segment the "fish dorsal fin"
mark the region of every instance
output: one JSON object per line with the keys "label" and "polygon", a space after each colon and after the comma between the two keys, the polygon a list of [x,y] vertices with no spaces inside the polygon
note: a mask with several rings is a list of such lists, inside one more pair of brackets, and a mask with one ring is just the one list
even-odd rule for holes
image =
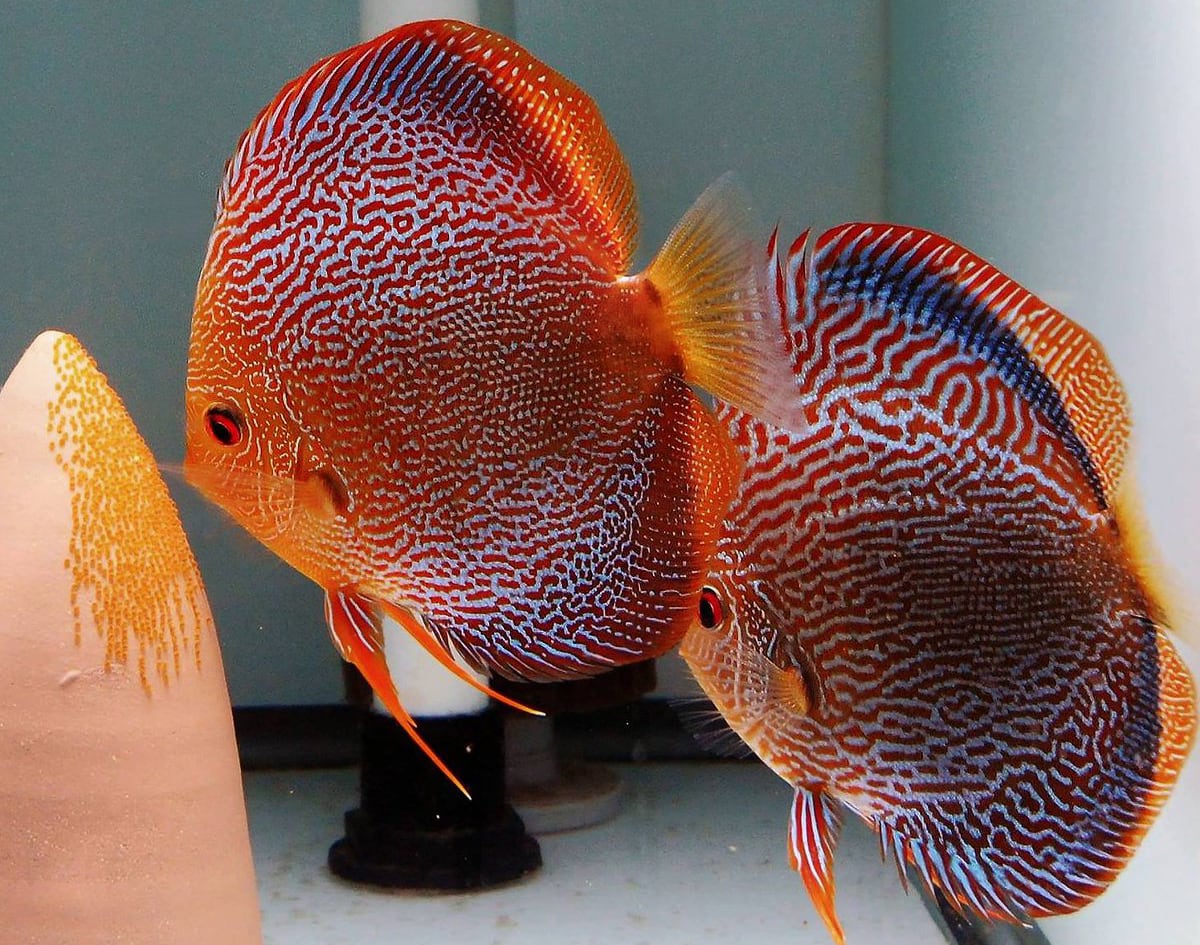
{"label": "fish dorsal fin", "polygon": [[839,299],[854,297],[867,304],[878,305],[919,326],[953,336],[962,349],[988,362],[1018,394],[1031,403],[1079,462],[1102,507],[1112,506],[1122,474],[1131,423],[1124,391],[1104,351],[1090,333],[1016,283],[987,262],[948,239],[923,230],[880,223],[852,223],[828,231],[817,240],[806,263],[804,246],[793,246],[789,269],[799,272],[798,290],[805,293],[807,305],[791,309],[802,314],[811,310],[819,295]]}
{"label": "fish dorsal fin", "polygon": [[527,159],[540,180],[582,225],[614,274],[625,273],[635,247],[637,224],[635,193],[630,172],[594,101],[585,92],[507,38],[469,24],[445,19],[406,24],[367,42],[321,60],[284,87],[245,133],[227,167],[217,207],[223,205],[249,161],[280,136],[301,141],[315,124],[339,113],[362,115],[376,100],[382,106],[411,100],[471,120],[508,143]]}
{"label": "fish dorsal fin", "polygon": [[841,828],[840,810],[837,804],[822,792],[796,787],[789,823],[789,860],[792,868],[800,874],[815,908],[825,924],[836,945],[844,945],[845,939],[835,908],[834,852]]}

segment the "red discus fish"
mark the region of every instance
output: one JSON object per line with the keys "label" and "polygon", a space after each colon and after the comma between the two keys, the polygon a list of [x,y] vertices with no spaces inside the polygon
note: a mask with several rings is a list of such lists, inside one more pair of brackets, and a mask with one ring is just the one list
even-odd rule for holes
{"label": "red discus fish", "polygon": [[1165,617],[1146,573],[1122,475],[1129,423],[1122,389],[1094,338],[976,256],[935,234],[880,224],[852,224],[827,232],[809,250],[802,236],[772,280],[809,429],[801,434],[780,430],[725,404],[718,411],[747,467],[693,625],[681,649],[698,680],[735,732],[796,790],[789,835],[791,859],[836,942],[844,941],[834,907],[833,859],[843,805],[877,829],[882,849],[962,909],[1009,921],[1071,912],[1100,894],[1129,859],[1176,779],[1195,734],[1194,685],[1164,630]]}
{"label": "red discus fish", "polygon": [[756,281],[761,268],[729,188],[719,184],[700,199],[644,274],[627,276],[637,226],[630,172],[591,99],[509,40],[463,23],[414,23],[326,59],[284,87],[244,134],[226,170],[195,304],[187,381],[187,477],[245,528],[327,591],[327,618],[336,644],[411,731],[387,671],[379,620],[389,613],[456,672],[448,647],[476,667],[519,678],[548,679],[589,673],[660,654],[677,643],[690,621],[738,472],[728,437],[691,388],[692,382],[788,426],[786,357]]}

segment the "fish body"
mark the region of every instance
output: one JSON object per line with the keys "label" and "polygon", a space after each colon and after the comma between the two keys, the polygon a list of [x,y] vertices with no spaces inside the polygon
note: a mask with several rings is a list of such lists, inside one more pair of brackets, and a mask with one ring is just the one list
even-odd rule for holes
{"label": "fish body", "polygon": [[750,409],[774,416],[787,365],[763,316],[762,292],[738,200],[721,184],[700,199],[644,274],[627,275],[637,228],[630,174],[595,105],[582,91],[505,38],[457,22],[410,24],[320,62],[282,89],[243,136],[226,169],[194,309],[186,394],[187,478],[275,552],[326,589],[328,621],[341,654],[358,665],[399,718],[405,717],[386,671],[378,616],[393,615],[452,669],[449,648],[476,668],[524,679],[568,678],[655,656],[676,644],[688,624],[737,474],[727,437],[689,385],[699,382]]}
{"label": "fish body", "polygon": [[843,941],[834,906],[833,856],[842,809],[853,810],[878,832],[883,850],[963,909],[1009,921],[1072,912],[1098,896],[1126,863],[1175,781],[1195,734],[1194,684],[1165,631],[1166,618],[1142,559],[1122,471],[1129,427],[1123,392],[1099,346],[1087,333],[973,254],[934,234],[881,224],[852,224],[827,232],[810,247],[803,236],[772,270],[775,301],[792,354],[807,431],[787,432],[725,404],[718,411],[744,463],[744,477],[729,514],[701,609],[681,648],[696,677],[735,732],[796,791],[789,831],[791,858],[835,940]]}

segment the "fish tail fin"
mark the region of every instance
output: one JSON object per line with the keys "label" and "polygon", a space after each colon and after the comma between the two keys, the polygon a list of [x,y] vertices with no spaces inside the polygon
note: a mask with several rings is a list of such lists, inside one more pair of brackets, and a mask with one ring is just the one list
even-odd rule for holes
{"label": "fish tail fin", "polygon": [[800,874],[815,908],[825,924],[836,945],[844,945],[845,937],[834,907],[835,888],[833,858],[841,826],[840,812],[833,801],[822,792],[796,787],[789,825],[789,858],[792,868]]}
{"label": "fish tail fin", "polygon": [[665,326],[682,360],[685,380],[757,417],[787,429],[802,430],[804,425],[782,331],[771,313],[768,292],[769,262],[751,237],[751,215],[745,193],[728,174],[711,185],[681,219],[643,276],[661,310]]}
{"label": "fish tail fin", "polygon": [[390,674],[384,653],[382,632],[378,616],[370,602],[357,594],[327,591],[325,599],[325,615],[334,643],[342,658],[356,666],[384,705],[417,746],[468,800],[472,798],[465,786],[418,733],[414,719],[403,707]]}
{"label": "fish tail fin", "polygon": [[1196,625],[1196,603],[1190,600],[1179,577],[1163,559],[1154,541],[1136,483],[1135,470],[1131,468],[1124,473],[1114,504],[1114,512],[1123,544],[1133,571],[1147,597],[1150,608],[1149,616],[1158,624],[1167,628],[1194,647],[1200,648],[1200,632]]}

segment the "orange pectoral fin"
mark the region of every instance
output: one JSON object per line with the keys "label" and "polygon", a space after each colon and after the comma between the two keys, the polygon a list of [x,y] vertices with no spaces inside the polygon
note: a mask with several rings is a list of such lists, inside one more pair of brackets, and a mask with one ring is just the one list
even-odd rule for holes
{"label": "orange pectoral fin", "polygon": [[417,745],[447,778],[470,800],[470,794],[462,783],[417,732],[415,722],[401,703],[387,665],[378,613],[372,600],[351,592],[327,592],[325,599],[325,616],[335,645],[343,659],[356,666],[384,705]]}
{"label": "orange pectoral fin", "polygon": [[833,856],[841,825],[840,812],[833,801],[820,792],[796,788],[789,825],[789,857],[792,868],[800,873],[814,906],[837,945],[844,945],[845,939],[834,906],[835,886],[833,868]]}
{"label": "orange pectoral fin", "polygon": [[379,601],[379,607],[402,627],[432,656],[455,676],[491,698],[516,710],[537,716],[545,716],[544,712],[526,706],[496,691],[473,675],[457,662],[446,649],[433,635],[420,618],[407,610],[384,601]]}

